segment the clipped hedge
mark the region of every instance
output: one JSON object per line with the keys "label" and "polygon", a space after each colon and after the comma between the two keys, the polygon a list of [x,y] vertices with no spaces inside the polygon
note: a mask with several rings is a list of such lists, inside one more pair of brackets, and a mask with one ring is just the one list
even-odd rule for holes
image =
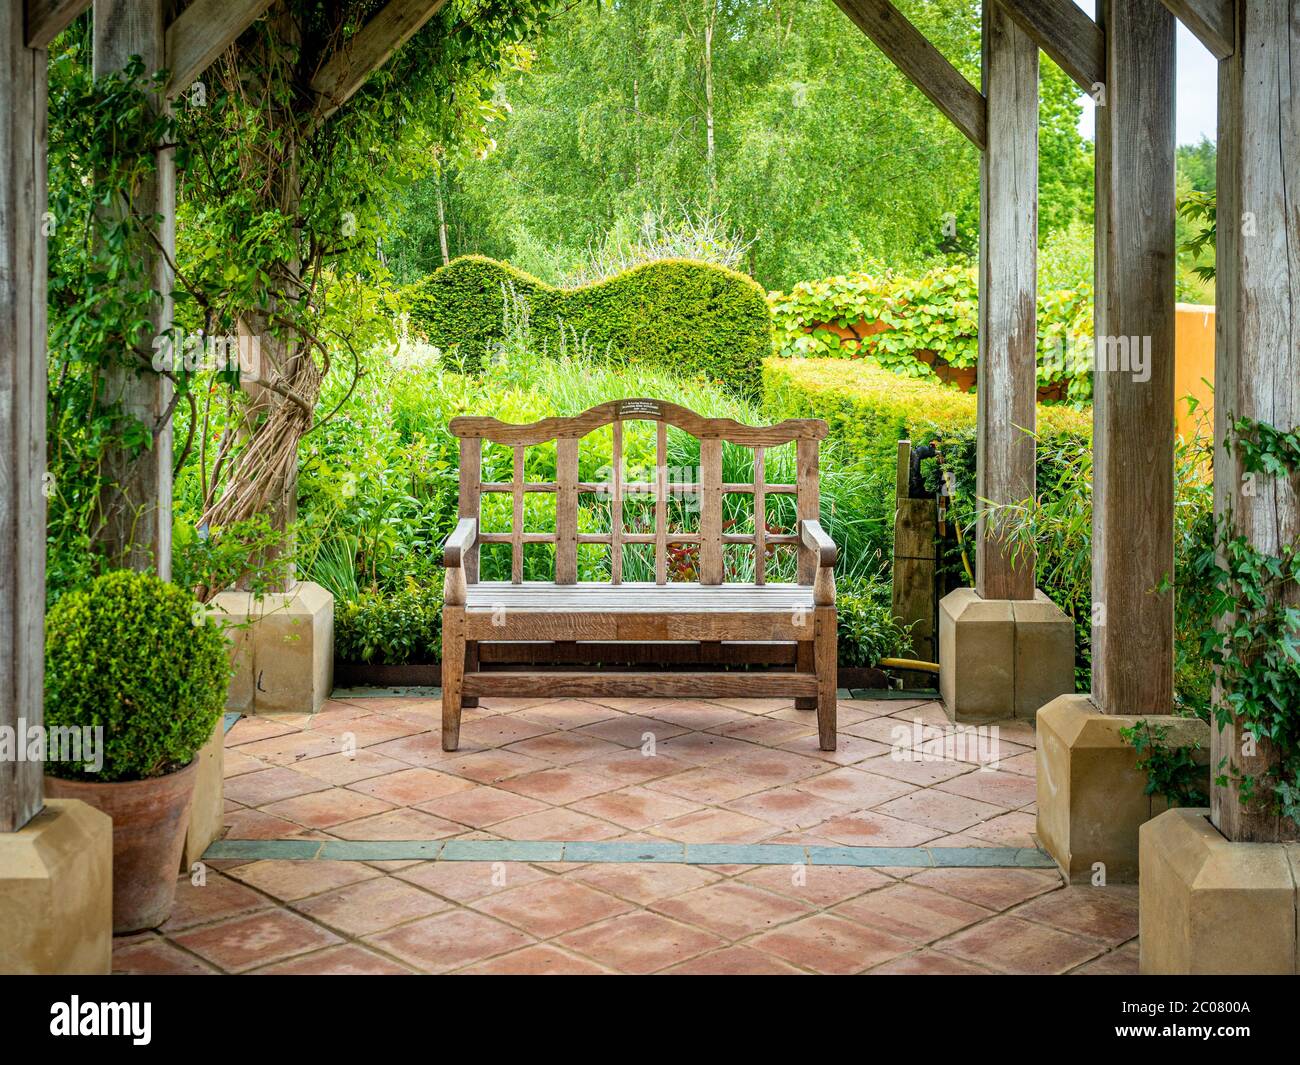
{"label": "clipped hedge", "polygon": [[457,350],[468,368],[474,369],[503,339],[508,304],[513,296],[527,300],[532,338],[552,351],[583,337],[589,350],[619,362],[638,362],[674,370],[679,375],[717,381],[742,394],[758,393],[762,360],[772,352],[772,325],[764,291],[749,277],[709,263],[670,259],[643,264],[599,282],[573,289],[556,288],[508,264],[480,256],[465,256],[450,262],[420,283],[412,294],[412,317],[431,343],[447,351]]}
{"label": "clipped hedge", "polygon": [[[764,410],[774,420],[786,417],[817,417],[826,420],[832,437],[843,442],[845,454],[866,470],[892,470],[896,463],[897,441],[906,438],[918,442],[936,438],[947,439],[975,426],[977,398],[926,378],[901,376],[869,360],[819,359],[786,359],[772,357],[763,366]],[[1047,440],[1062,436],[1091,441],[1091,414],[1068,406],[1038,405],[1037,432]]]}
{"label": "clipped hedge", "polygon": [[[918,276],[858,273],[800,282],[787,293],[771,292],[768,298],[774,322],[775,353],[784,357],[870,358],[904,376],[934,378],[935,372],[916,352],[930,351],[953,368],[974,368],[978,354],[978,287],[973,268],[940,267]],[[1091,363],[1077,357],[1079,339],[1092,337],[1092,292],[1088,286],[1077,290],[1040,292],[1037,305],[1038,385],[1064,384],[1070,401],[1088,401],[1091,396]],[[859,336],[852,327],[864,322],[878,330]]]}

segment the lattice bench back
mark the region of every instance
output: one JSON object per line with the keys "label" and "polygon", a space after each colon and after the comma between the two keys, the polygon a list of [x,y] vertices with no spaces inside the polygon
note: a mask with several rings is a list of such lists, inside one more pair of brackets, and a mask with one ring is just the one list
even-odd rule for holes
{"label": "lattice bench back", "polygon": [[[794,495],[798,521],[819,517],[819,442],[828,432],[825,422],[815,419],[790,419],[768,427],[746,426],[728,418],[707,418],[672,403],[649,399],[626,399],[607,402],[574,417],[555,417],[524,425],[507,424],[491,417],[463,416],[451,420],[450,432],[460,440],[459,517],[479,519],[482,493],[511,493],[513,507],[510,533],[481,533],[465,561],[465,578],[472,583],[478,580],[478,543],[511,544],[511,583],[522,584],[524,544],[537,543],[555,544],[555,584],[577,584],[577,550],[579,543],[609,545],[612,584],[623,584],[622,559],[624,544],[653,544],[655,584],[667,584],[669,544],[699,544],[699,584],[716,585],[724,583],[724,544],[753,545],[756,584],[766,584],[766,557],[768,545],[792,544],[798,552],[797,583],[812,585],[817,569],[817,553],[803,544],[797,528],[790,534],[771,533],[766,529],[767,495]],[[656,462],[653,482],[625,482],[623,472],[623,427],[625,421],[656,421]],[[607,424],[612,427],[613,458],[611,480],[603,483],[579,482],[579,441]],[[668,483],[667,426],[673,426],[700,440],[700,484]],[[599,493],[611,499],[611,530],[607,533],[578,533],[579,493]],[[556,494],[555,533],[523,531],[525,493]],[[723,495],[752,493],[754,500],[754,533],[725,533],[723,527]],[[722,443],[726,442],[754,449],[753,484],[723,483]],[[767,484],[765,476],[765,450],[796,441],[796,484]],[[556,482],[525,482],[525,447],[556,442]],[[513,479],[509,482],[482,481],[482,447],[484,440],[513,448]],[[629,533],[623,529],[623,501],[628,494],[654,497],[654,533]],[[673,496],[696,495],[699,501],[699,532],[678,532],[668,529],[667,508],[670,492]]]}

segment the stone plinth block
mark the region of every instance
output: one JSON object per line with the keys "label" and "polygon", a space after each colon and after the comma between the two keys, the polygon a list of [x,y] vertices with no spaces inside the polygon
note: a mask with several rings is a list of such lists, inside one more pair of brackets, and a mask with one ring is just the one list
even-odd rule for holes
{"label": "stone plinth block", "polygon": [[224,720],[219,716],[212,736],[197,754],[198,770],[185,843],[182,854],[181,871],[188,872],[192,863],[196,862],[207,848],[219,835],[223,826],[224,804]]}
{"label": "stone plinth block", "polygon": [[1300,949],[1297,944],[1300,896],[1300,844],[1233,843],[1224,838],[1210,821],[1208,809],[1171,809],[1140,827],[1140,971],[1145,974],[1241,974],[1295,975],[1300,973]]}
{"label": "stone plinth block", "polygon": [[0,833],[0,975],[107,974],[111,969],[112,937],[112,824],[109,817],[78,800],[47,800],[44,809],[23,828],[13,833]]}
{"label": "stone plinth block", "polygon": [[1042,591],[1036,591],[1034,599],[1022,601],[981,599],[973,588],[955,589],[940,602],[939,619],[940,691],[950,718],[958,723],[1016,718],[1033,719],[1039,708],[1057,696],[1074,691],[1074,624]]}
{"label": "stone plinth block", "polygon": [[297,584],[291,592],[269,593],[258,598],[247,592],[223,592],[212,601],[211,610],[227,624],[231,642],[232,665],[235,671],[228,699],[227,708],[247,713],[316,712],[331,692],[333,679],[333,634],[334,602],[330,593],[317,584],[305,582]]}
{"label": "stone plinth block", "polygon": [[1070,882],[1091,882],[1100,862],[1106,883],[1132,883],[1138,878],[1138,833],[1140,826],[1169,808],[1163,797],[1145,794],[1148,776],[1137,768],[1138,753],[1119,733],[1140,720],[1169,729],[1166,747],[1201,747],[1198,759],[1206,764],[1204,786],[1208,789],[1209,725],[1196,718],[1155,715],[1132,716],[1102,714],[1087,695],[1061,696],[1040,710],[1037,719],[1037,832],[1040,844],[1056,861]]}

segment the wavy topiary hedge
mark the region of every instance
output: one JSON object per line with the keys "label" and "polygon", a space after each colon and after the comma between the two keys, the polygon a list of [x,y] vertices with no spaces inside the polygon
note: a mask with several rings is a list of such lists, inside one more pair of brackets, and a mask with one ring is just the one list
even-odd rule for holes
{"label": "wavy topiary hedge", "polygon": [[749,277],[712,264],[687,260],[662,260],[644,264],[597,283],[573,289],[556,288],[508,264],[480,256],[465,256],[452,261],[418,284],[412,294],[412,317],[431,343],[447,351],[455,349],[472,369],[502,341],[507,307],[512,295],[527,299],[532,337],[552,351],[580,336],[597,353],[609,352],[610,359],[673,369],[679,374],[722,382],[734,391],[755,395],[760,387],[762,359],[772,352],[772,324],[764,290]]}

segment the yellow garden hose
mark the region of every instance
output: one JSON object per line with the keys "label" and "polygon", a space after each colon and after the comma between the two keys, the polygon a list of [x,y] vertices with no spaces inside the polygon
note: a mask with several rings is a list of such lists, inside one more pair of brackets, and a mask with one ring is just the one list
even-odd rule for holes
{"label": "yellow garden hose", "polygon": [[898,658],[883,658],[878,661],[879,666],[887,668],[906,669],[938,674],[940,670],[939,664],[917,660]]}

